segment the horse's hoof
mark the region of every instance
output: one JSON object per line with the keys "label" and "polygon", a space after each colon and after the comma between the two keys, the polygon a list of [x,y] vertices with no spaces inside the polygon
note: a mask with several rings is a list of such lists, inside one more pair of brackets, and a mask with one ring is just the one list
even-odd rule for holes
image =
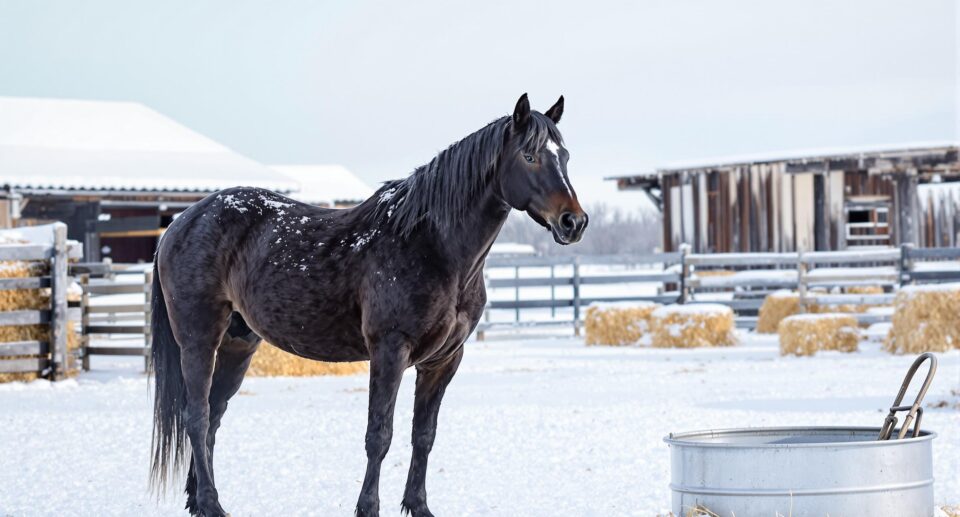
{"label": "horse's hoof", "polygon": [[435,517],[428,508],[425,502],[407,504],[405,501],[401,506],[402,513],[414,517]]}
{"label": "horse's hoof", "polygon": [[362,498],[358,502],[355,511],[355,517],[379,517],[379,501]]}
{"label": "horse's hoof", "polygon": [[202,517],[229,517],[229,514],[224,510],[216,499],[204,501],[202,501],[198,498],[195,510],[190,514]]}

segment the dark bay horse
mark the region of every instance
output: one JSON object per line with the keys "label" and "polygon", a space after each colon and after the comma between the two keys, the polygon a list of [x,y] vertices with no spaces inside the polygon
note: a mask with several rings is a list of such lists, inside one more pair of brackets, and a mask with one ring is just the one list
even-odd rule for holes
{"label": "dark bay horse", "polygon": [[152,483],[162,488],[183,467],[188,439],[190,446],[186,507],[192,515],[225,516],[213,479],[214,438],[230,398],[236,393],[261,338],[297,356],[324,361],[370,360],[369,409],[365,445],[368,463],[355,515],[378,516],[380,466],[392,440],[394,404],[404,369],[417,367],[413,424],[413,453],[401,509],[415,516],[429,516],[425,486],[427,459],[433,444],[441,399],[461,360],[464,343],[481,316],[486,300],[482,271],[486,255],[511,209],[521,210],[550,231],[560,245],[579,241],[588,221],[567,176],[568,154],[557,126],[563,110],[563,97],[544,114],[531,110],[526,95],[521,96],[512,116],[501,118],[447,148],[407,178],[385,183],[371,198],[351,209],[326,209],[304,204],[262,189],[237,187],[216,193],[189,207],[170,226],[156,250],[152,311],[152,360],[155,382]]}

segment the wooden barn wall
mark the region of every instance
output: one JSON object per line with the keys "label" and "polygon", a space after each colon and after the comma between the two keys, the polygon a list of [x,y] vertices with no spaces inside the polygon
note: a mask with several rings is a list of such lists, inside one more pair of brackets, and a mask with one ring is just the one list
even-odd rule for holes
{"label": "wooden barn wall", "polygon": [[845,175],[844,171],[839,170],[829,172],[826,183],[828,192],[827,203],[827,213],[829,220],[829,250],[839,250],[845,248],[845,227],[846,219],[844,206],[845,198]]}
{"label": "wooden barn wall", "polygon": [[[689,243],[695,252],[779,251],[793,248],[792,242],[784,242],[784,238],[793,239],[793,218],[791,213],[783,214],[785,195],[789,196],[793,189],[783,186],[782,167],[776,164],[763,164],[718,171],[688,173],[684,181],[679,174],[665,176],[662,184],[669,192],[669,209],[665,202],[664,215],[665,249],[677,250],[681,242]],[[784,223],[790,226],[784,230]],[[786,206],[793,206],[791,201]]]}
{"label": "wooden barn wall", "polygon": [[775,170],[773,171],[780,184],[779,191],[779,209],[777,212],[780,235],[777,252],[789,252],[796,251],[796,234],[795,229],[796,225],[794,195],[794,189],[793,176],[785,174],[784,167],[782,164],[774,164]]}
{"label": "wooden barn wall", "polygon": [[811,251],[815,249],[815,226],[814,193],[814,174],[793,174],[791,176],[793,184],[793,200],[795,223],[795,235],[794,246],[797,251]]}
{"label": "wooden barn wall", "polygon": [[662,213],[662,223],[663,227],[662,236],[662,243],[663,251],[668,252],[677,251],[679,243],[677,240],[679,229],[676,234],[673,227],[680,225],[678,220],[675,224],[674,217],[674,205],[671,194],[673,191],[673,187],[677,185],[679,176],[671,175],[664,175],[661,179]]}
{"label": "wooden barn wall", "polygon": [[960,183],[954,184],[922,185],[918,187],[919,208],[920,214],[919,227],[919,245],[926,247],[951,247],[960,245]]}
{"label": "wooden barn wall", "polygon": [[[851,196],[886,196],[890,201],[890,219],[896,212],[896,186],[890,176],[872,175],[862,170],[787,174],[783,164],[775,163],[735,167],[722,170],[668,174],[661,177],[663,197],[663,251],[676,251],[686,242],[698,253],[749,252],[785,252],[822,249],[837,250],[846,248],[846,201]],[[920,201],[919,244],[925,246],[960,246],[960,183],[950,195],[925,190]],[[890,231],[895,234],[897,226],[891,220]]]}
{"label": "wooden barn wall", "polygon": [[883,175],[869,174],[864,170],[853,170],[844,172],[844,185],[847,196],[879,195],[888,196],[892,199],[894,192],[894,184],[890,177]]}

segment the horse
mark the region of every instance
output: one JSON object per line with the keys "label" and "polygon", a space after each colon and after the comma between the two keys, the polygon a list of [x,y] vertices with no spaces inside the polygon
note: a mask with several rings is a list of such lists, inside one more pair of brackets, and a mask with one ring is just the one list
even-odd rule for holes
{"label": "horse", "polygon": [[433,516],[427,505],[425,482],[428,456],[433,446],[441,400],[464,355],[464,343],[478,323],[487,301],[482,272],[486,256],[512,208],[525,212],[563,245],[579,242],[589,221],[566,174],[569,155],[557,126],[564,109],[563,96],[545,114],[531,110],[526,93],[516,103],[513,114],[498,119],[448,147],[404,179],[385,182],[370,198],[349,209],[329,209],[301,203],[264,189],[239,187],[219,191],[188,207],[166,230],[155,253],[152,298],[152,371],[155,381],[150,486],[162,492],[169,480],[182,473],[189,444],[185,508],[193,515],[225,517],[214,482],[213,457],[216,434],[230,398],[236,394],[261,339],[299,357],[332,362],[370,360],[369,403],[365,442],[367,465],[354,515],[362,517],[379,515],[379,468],[392,440],[394,406],[404,370],[416,367],[411,461],[401,509],[414,517]]}

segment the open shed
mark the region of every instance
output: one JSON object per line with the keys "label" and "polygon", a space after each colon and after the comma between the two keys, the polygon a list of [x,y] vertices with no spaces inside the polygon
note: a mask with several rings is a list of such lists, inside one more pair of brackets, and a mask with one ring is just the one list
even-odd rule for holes
{"label": "open shed", "polygon": [[690,244],[695,252],[762,252],[832,250],[911,243],[922,246],[954,246],[960,243],[960,189],[960,164],[957,141],[839,149],[827,149],[733,157],[670,165],[647,173],[607,178],[616,181],[619,189],[643,189],[662,212],[664,251],[676,251],[682,242]]}

